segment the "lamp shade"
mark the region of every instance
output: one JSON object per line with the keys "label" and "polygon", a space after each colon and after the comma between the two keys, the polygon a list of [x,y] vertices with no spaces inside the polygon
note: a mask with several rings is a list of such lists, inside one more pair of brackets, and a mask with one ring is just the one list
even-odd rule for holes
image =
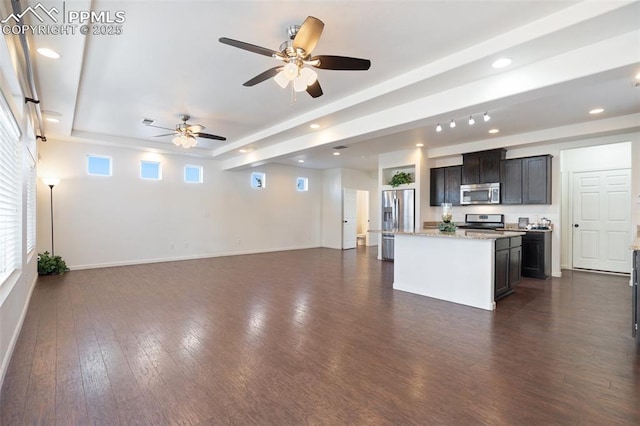
{"label": "lamp shade", "polygon": [[55,177],[43,177],[42,179],[45,184],[49,186],[53,186],[57,185],[60,181],[60,179]]}
{"label": "lamp shade", "polygon": [[284,88],[288,85],[289,81],[285,76],[284,71],[280,71],[274,78],[274,79],[278,85],[282,88]]}
{"label": "lamp shade", "polygon": [[299,71],[297,64],[293,62],[289,62],[284,66],[283,71],[284,76],[287,80],[292,81],[298,77]]}

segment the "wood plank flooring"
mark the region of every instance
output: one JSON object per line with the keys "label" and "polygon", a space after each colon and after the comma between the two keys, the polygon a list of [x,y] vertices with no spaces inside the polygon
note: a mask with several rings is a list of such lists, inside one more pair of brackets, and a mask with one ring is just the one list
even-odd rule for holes
{"label": "wood plank flooring", "polygon": [[501,300],[494,313],[392,290],[392,264],[375,260],[375,249],[344,250],[316,249],[70,272],[63,276],[39,278],[0,396],[1,425],[139,425],[216,425],[385,424],[517,425],[640,424],[640,350],[630,336],[631,290],[626,277],[566,271],[562,279],[539,280],[523,279],[515,294]]}

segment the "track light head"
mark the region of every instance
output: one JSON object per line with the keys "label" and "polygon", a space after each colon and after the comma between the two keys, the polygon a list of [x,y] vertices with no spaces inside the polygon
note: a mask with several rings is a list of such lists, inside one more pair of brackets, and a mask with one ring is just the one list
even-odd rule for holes
{"label": "track light head", "polygon": [[487,122],[492,118],[488,115],[488,112],[485,112],[483,118],[484,121]]}
{"label": "track light head", "polygon": [[443,131],[442,130],[442,126],[438,123],[436,127],[436,131],[439,132]]}
{"label": "track light head", "polygon": [[451,119],[450,126],[450,128],[455,128],[456,126],[455,120],[453,119]]}
{"label": "track light head", "polygon": [[475,121],[472,115],[471,117],[470,115],[468,123],[470,125],[474,125],[475,123]]}

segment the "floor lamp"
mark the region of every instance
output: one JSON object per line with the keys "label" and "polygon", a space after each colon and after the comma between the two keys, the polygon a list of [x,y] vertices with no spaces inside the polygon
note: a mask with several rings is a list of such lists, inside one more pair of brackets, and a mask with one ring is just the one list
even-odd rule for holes
{"label": "floor lamp", "polygon": [[51,246],[52,250],[51,255],[55,257],[54,242],[54,225],[53,202],[53,190],[54,186],[60,182],[60,178],[47,177],[49,178],[43,178],[44,183],[48,185],[50,189],[50,206],[51,228]]}

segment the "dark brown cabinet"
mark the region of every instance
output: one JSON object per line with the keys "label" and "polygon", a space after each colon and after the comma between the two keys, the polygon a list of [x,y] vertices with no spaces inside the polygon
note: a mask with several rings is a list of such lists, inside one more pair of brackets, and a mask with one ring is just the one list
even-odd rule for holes
{"label": "dark brown cabinet", "polygon": [[439,206],[443,203],[450,203],[454,205],[460,205],[460,189],[462,166],[453,166],[449,167],[433,168],[430,171],[431,182],[430,183],[430,206]]}
{"label": "dark brown cabinet", "polygon": [[522,239],[522,267],[521,272],[522,276],[541,279],[547,279],[551,274],[551,232],[529,231]]}
{"label": "dark brown cabinet", "polygon": [[522,159],[522,190],[523,204],[551,204],[551,175],[552,177],[551,163],[552,155],[543,155],[545,156],[527,157]]}
{"label": "dark brown cabinet", "polygon": [[494,299],[496,300],[513,292],[515,287],[521,281],[522,255],[522,237],[517,236],[515,237],[497,239],[495,243],[495,282]]}
{"label": "dark brown cabinet", "polygon": [[501,186],[501,204],[522,204],[522,159],[510,159],[501,161],[501,173],[502,177]]}
{"label": "dark brown cabinet", "polygon": [[501,161],[501,171],[502,175],[501,186],[501,204],[551,204],[551,169],[552,155],[539,156],[511,159]]}
{"label": "dark brown cabinet", "polygon": [[462,184],[467,184],[490,183],[500,182],[500,176],[501,172],[500,167],[501,162],[505,157],[506,149],[496,149],[492,150],[463,154],[462,179]]}

